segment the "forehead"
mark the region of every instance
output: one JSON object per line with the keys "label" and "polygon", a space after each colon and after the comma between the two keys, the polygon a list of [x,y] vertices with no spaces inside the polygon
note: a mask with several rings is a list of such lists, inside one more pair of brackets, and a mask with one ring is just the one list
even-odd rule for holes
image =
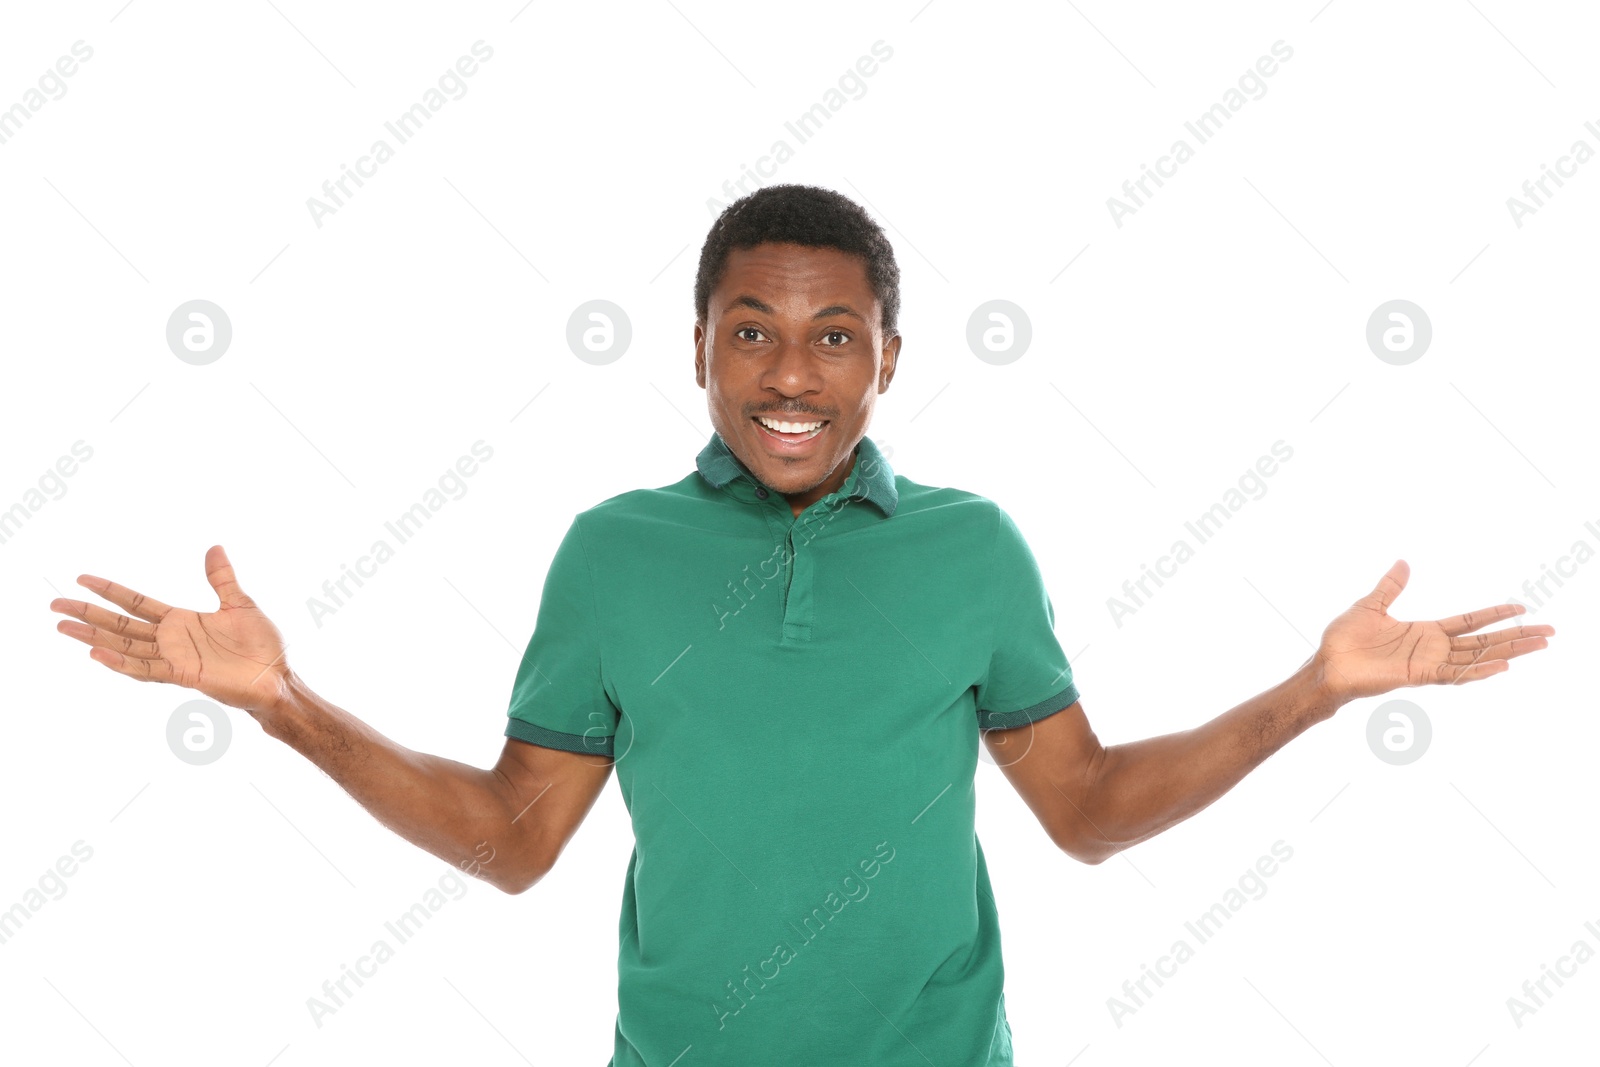
{"label": "forehead", "polygon": [[836,303],[846,303],[864,310],[877,307],[877,299],[868,279],[865,258],[833,248],[817,248],[787,243],[768,242],[748,248],[730,249],[722,276],[712,294],[713,311],[720,311],[743,296],[756,296],[806,307]]}

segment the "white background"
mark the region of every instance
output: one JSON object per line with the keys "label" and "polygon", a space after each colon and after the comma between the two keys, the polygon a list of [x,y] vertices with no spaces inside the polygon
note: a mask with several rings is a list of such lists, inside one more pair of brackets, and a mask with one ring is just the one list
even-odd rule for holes
{"label": "white background", "polygon": [[[606,1062],[613,1036],[617,910],[631,832],[612,784],[548,879],[517,898],[475,882],[320,1028],[305,1004],[450,869],[382,828],[332,781],[236,712],[232,747],[209,767],[183,764],[166,747],[166,720],[193,693],[119,678],[54,629],[47,602],[88,571],[188,607],[213,607],[202,554],[224,543],[246,588],[286,631],[291,664],[320,692],[404,744],[486,767],[501,749],[505,702],[551,553],[574,513],[616,493],[682,478],[711,429],[692,371],[692,281],[713,198],[783,137],[796,152],[769,180],[821,183],[865,203],[893,239],[904,275],[903,359],[870,431],[901,475],[989,495],[1013,514],[1040,559],[1090,720],[1107,744],[1195,726],[1291,674],[1325,625],[1402,557],[1414,571],[1396,615],[1434,618],[1515,598],[1600,522],[1592,463],[1598,161],[1587,164],[1518,228],[1505,202],[1600,122],[1593,10],[1575,3],[1108,5],[926,3],[765,5],[656,0],[625,4],[319,5],[111,0],[93,4],[8,6],[0,39],[0,109],[16,103],[80,39],[94,56],[0,148],[4,381],[0,509],[15,505],[79,439],[94,455],[0,547],[0,641],[7,685],[0,908],[11,907],[80,839],[94,854],[0,951],[6,1058],[90,1063]],[[1432,748],[1408,767],[1382,763],[1366,745],[1367,700],[1310,730],[1194,819],[1095,868],[1058,854],[991,764],[980,764],[980,825],[1004,925],[1009,1011],[1023,1067],[1189,1062],[1484,1065],[1592,1060],[1600,962],[1588,963],[1518,1028],[1505,1002],[1600,922],[1591,822],[1597,729],[1589,666],[1600,564],[1587,562],[1527,620],[1555,624],[1551,648],[1467,688],[1407,690],[1433,722]],[[416,538],[320,627],[305,606],[480,438],[495,454]],[[305,206],[481,38],[495,53],[425,128],[319,228]],[[1294,458],[1142,608],[1117,626],[1106,605],[1281,438]],[[1158,993],[1118,1026],[1106,1005],[1281,838],[1294,856]],[[564,342],[567,316],[589,299],[614,300],[632,319],[632,346],[606,367],[579,361]],[[221,360],[191,367],[166,347],[167,316],[197,297],[224,307],[235,335]],[[1435,337],[1421,360],[1394,367],[1366,347],[1367,316],[1397,297],[1426,309]],[[1034,338],[1022,359],[996,367],[967,349],[966,318],[990,298],[1025,308]],[[808,144],[784,130],[881,39],[894,53]],[[1207,144],[1182,127],[1216,102],[1280,39],[1294,54]],[[1118,228],[1105,202],[1182,136],[1196,156]],[[774,706],[802,711],[806,694],[771,694]]]}

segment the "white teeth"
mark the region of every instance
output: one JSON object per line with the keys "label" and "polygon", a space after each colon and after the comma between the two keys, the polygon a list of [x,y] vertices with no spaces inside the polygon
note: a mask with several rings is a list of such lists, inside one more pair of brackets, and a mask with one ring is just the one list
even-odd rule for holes
{"label": "white teeth", "polygon": [[808,433],[821,428],[823,422],[797,423],[781,422],[758,416],[758,421],[770,429],[785,433]]}

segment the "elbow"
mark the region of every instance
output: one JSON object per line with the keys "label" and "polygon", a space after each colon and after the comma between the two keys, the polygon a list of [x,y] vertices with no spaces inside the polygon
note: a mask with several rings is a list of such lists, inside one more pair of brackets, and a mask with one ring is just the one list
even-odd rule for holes
{"label": "elbow", "polygon": [[553,863],[538,862],[539,863],[520,869],[501,881],[495,883],[496,887],[509,895],[519,895],[527,891],[544,879],[552,867]]}
{"label": "elbow", "polygon": [[1090,865],[1099,865],[1119,852],[1126,846],[1109,840],[1098,834],[1082,834],[1076,826],[1063,831],[1053,832],[1050,837],[1059,850],[1078,862]]}
{"label": "elbow", "polygon": [[496,888],[509,895],[519,895],[526,892],[545,878],[553,867],[561,851],[562,843],[554,840],[531,820],[519,828],[522,832],[516,839],[505,841],[494,862],[484,863],[481,875]]}
{"label": "elbow", "polygon": [[1099,865],[1120,851],[1120,847],[1100,841],[1096,846],[1085,846],[1081,845],[1073,848],[1062,848],[1065,853],[1079,862],[1089,865]]}
{"label": "elbow", "polygon": [[519,895],[527,891],[538,880],[519,875],[515,878],[502,875],[493,879],[489,879],[490,885],[508,895]]}
{"label": "elbow", "polygon": [[554,857],[539,856],[527,856],[516,864],[501,866],[498,870],[483,869],[480,876],[494,887],[509,895],[519,895],[526,892],[541,881],[554,866]]}
{"label": "elbow", "polygon": [[1072,796],[1058,786],[1056,790],[1067,803],[1067,807],[1053,808],[1047,828],[1052,840],[1060,850],[1078,862],[1090,865],[1099,865],[1136,842],[1120,833],[1115,837],[1107,836],[1107,826],[1114,832],[1124,829],[1118,812],[1107,808],[1107,791],[1102,783],[1106,770],[1107,749],[1100,747],[1083,772],[1081,778],[1066,785]]}
{"label": "elbow", "polygon": [[508,895],[519,895],[526,892],[539,882],[548,873],[548,869],[520,872],[513,877],[503,877],[490,883]]}
{"label": "elbow", "polygon": [[1082,863],[1090,865],[1099,865],[1121,850],[1117,846],[1106,845],[1102,843],[1102,847],[1094,850],[1082,849],[1068,853],[1073,858]]}

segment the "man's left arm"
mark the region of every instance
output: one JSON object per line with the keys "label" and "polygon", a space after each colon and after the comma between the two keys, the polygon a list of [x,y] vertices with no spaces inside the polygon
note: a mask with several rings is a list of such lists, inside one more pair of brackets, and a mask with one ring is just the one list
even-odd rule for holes
{"label": "man's left arm", "polygon": [[1472,682],[1506,670],[1511,658],[1544,648],[1555,629],[1547,625],[1521,625],[1475,636],[1472,631],[1524,612],[1520,605],[1504,604],[1434,621],[1401,622],[1387,612],[1409,577],[1408,565],[1399,560],[1367,595],[1329,624],[1315,653],[1287,680],[1190,730],[1109,746],[1100,745],[1079,702],[1037,721],[1011,729],[985,731],[984,739],[999,766],[1058,847],[1083,863],[1097,863],[1184,820],[1212,803],[1283,745],[1351,700],[1379,695],[1401,687]]}

